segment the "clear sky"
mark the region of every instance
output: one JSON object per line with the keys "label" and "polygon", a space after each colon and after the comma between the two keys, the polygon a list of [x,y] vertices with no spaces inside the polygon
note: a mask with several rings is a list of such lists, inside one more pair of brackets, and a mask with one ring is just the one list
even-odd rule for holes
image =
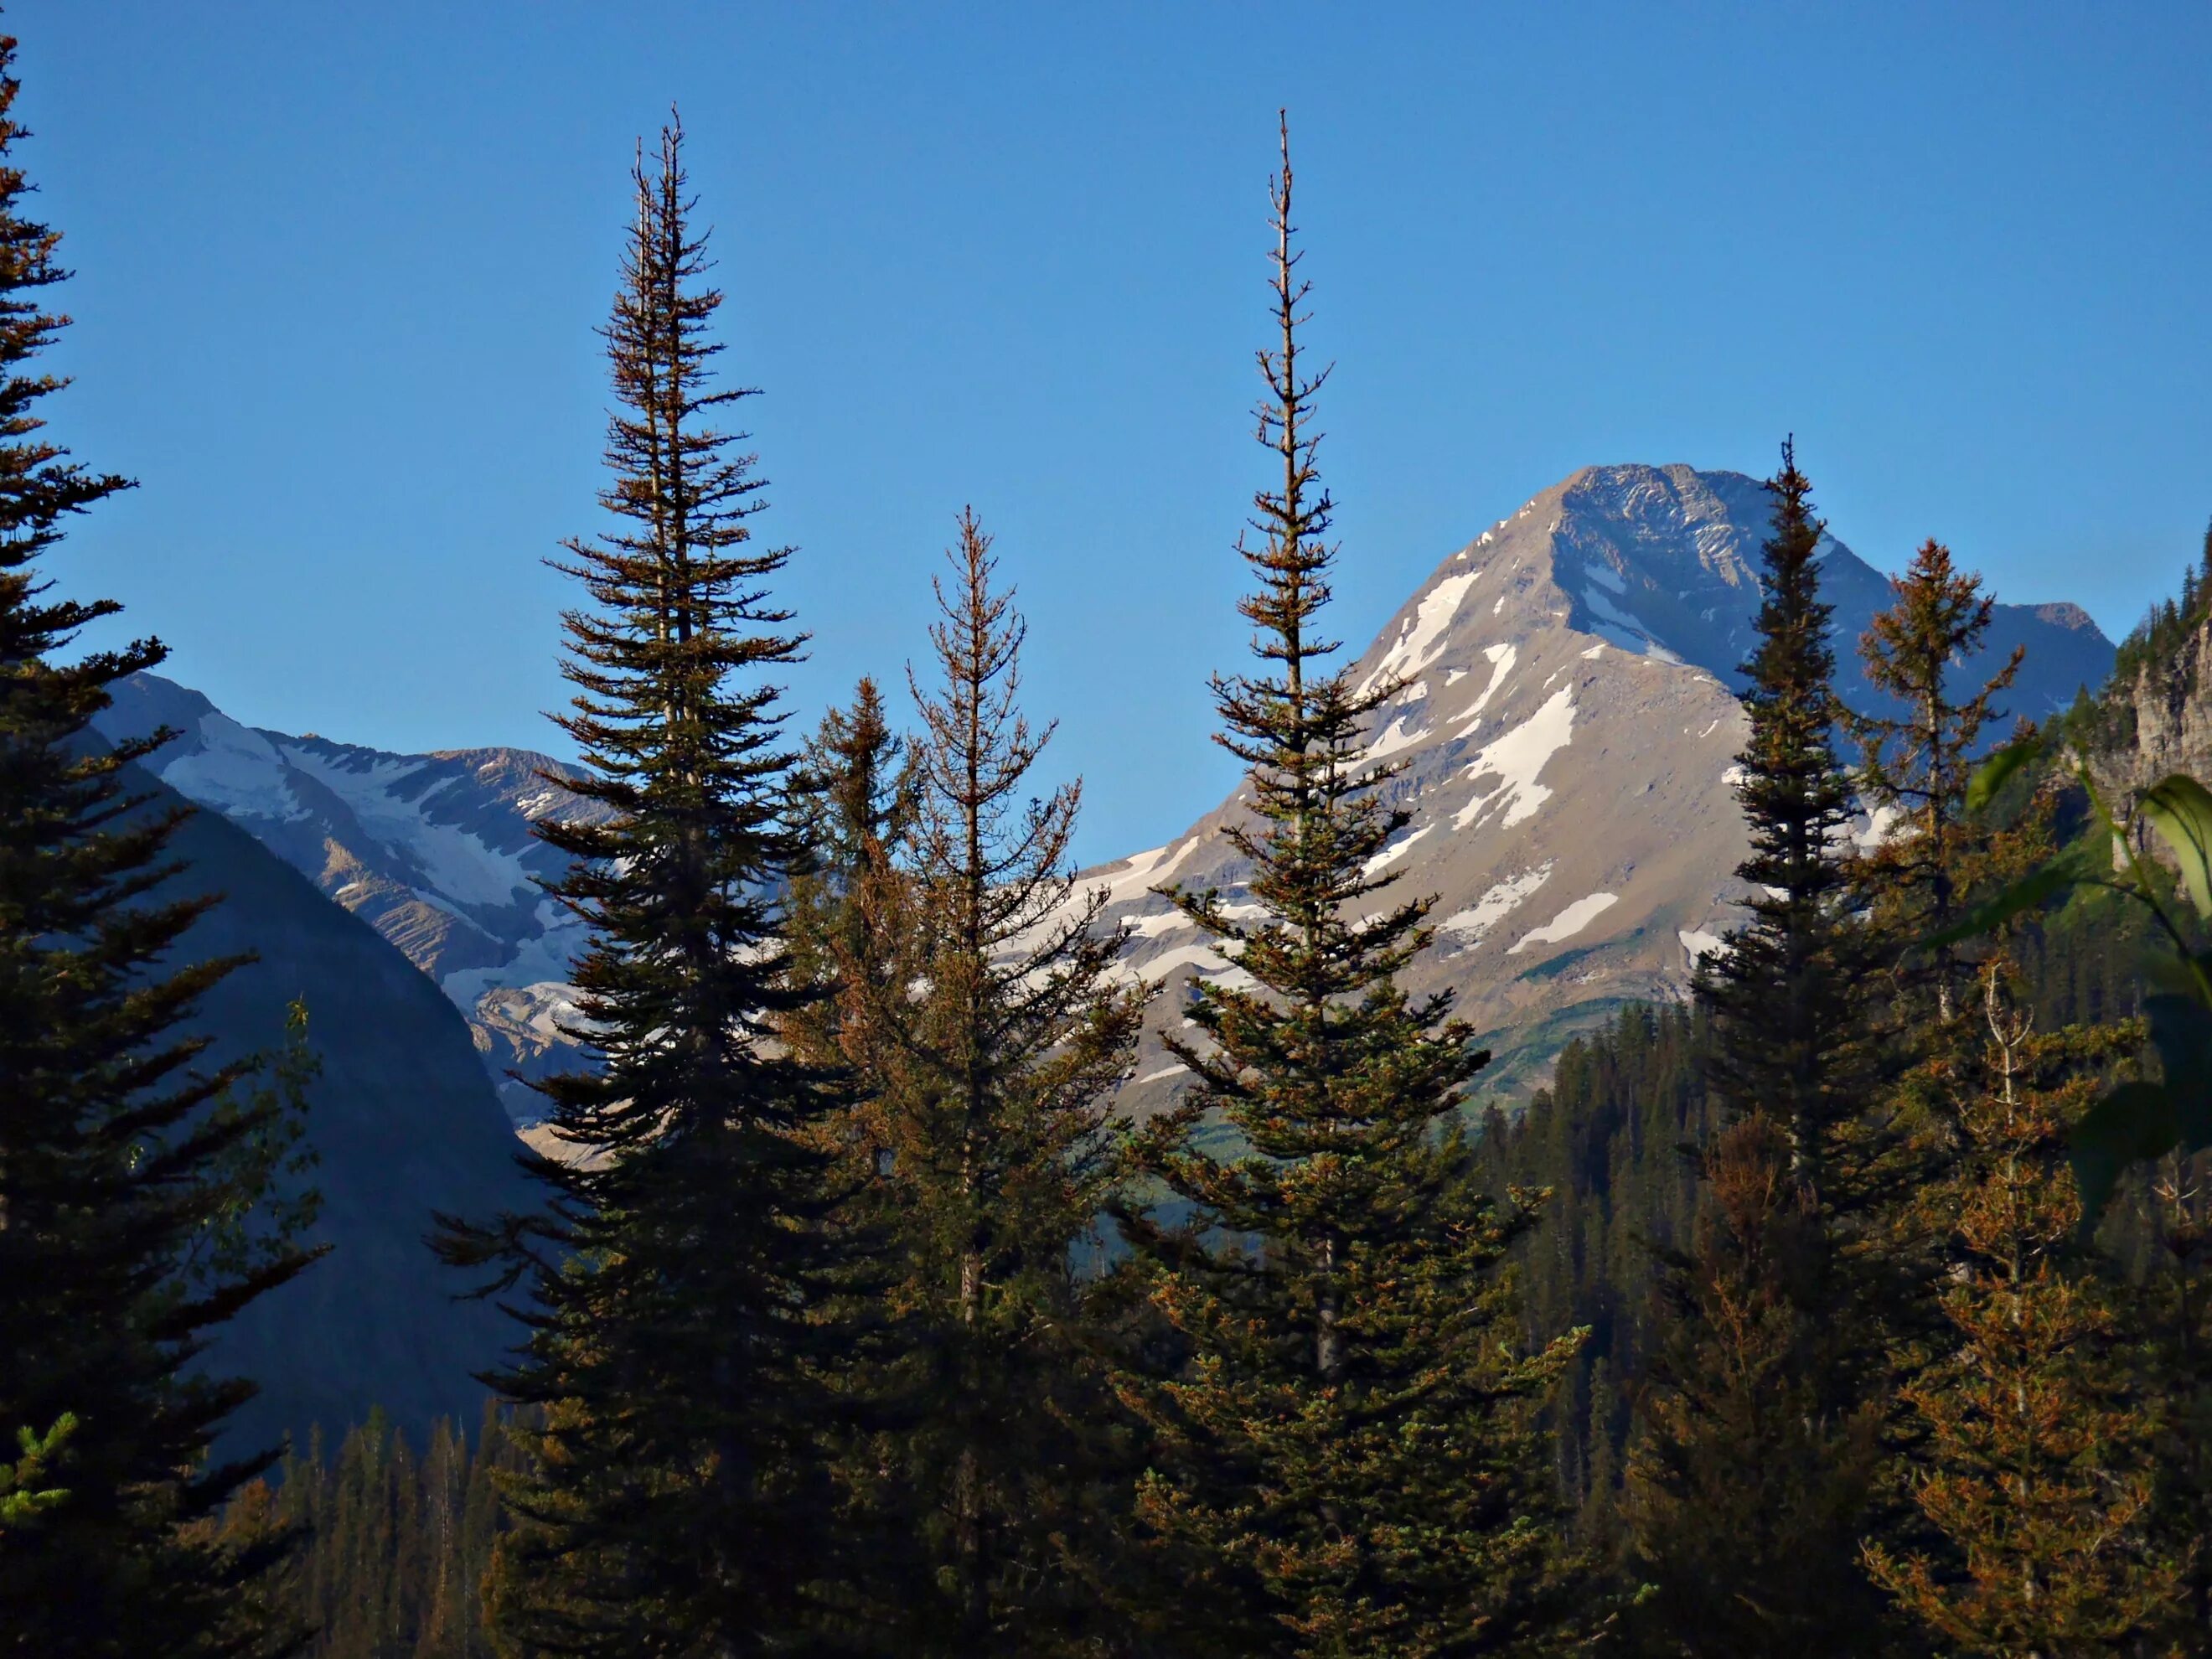
{"label": "clear sky", "polygon": [[762,528],[799,548],[785,589],[815,640],[792,697],[806,723],[864,671],[895,684],[922,643],[933,562],[965,502],[992,528],[1030,620],[1030,706],[1061,720],[1056,764],[1086,775],[1086,860],[1161,842],[1226,793],[1231,768],[1207,743],[1206,672],[1242,660],[1231,538],[1263,459],[1249,439],[1276,106],[1291,106],[1320,351],[1340,362],[1323,411],[1345,545],[1338,630],[1361,645],[1441,556],[1577,465],[1634,460],[1765,471],[1790,428],[1837,534],[1885,568],[1935,533],[2014,600],[2075,599],[2116,635],[2179,578],[2212,507],[2212,5],[925,4],[14,0],[28,167],[76,270],[58,435],[143,487],[85,522],[56,568],[71,592],[112,592],[173,647],[173,672],[248,722],[405,749],[500,743],[550,748],[560,580],[538,563],[563,535],[592,530],[605,394],[596,327],[611,295],[633,143],[680,103],[703,214],[714,225],[732,374],[766,392],[745,406],[774,505]]}

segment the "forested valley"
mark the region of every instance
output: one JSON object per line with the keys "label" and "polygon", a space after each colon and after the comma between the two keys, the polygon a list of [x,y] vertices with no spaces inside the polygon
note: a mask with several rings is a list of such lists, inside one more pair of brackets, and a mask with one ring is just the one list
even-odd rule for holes
{"label": "forested valley", "polygon": [[[2212,1141],[2212,796],[2143,722],[2196,703],[2212,613],[2212,536],[2100,688],[2036,725],[2007,705],[2019,657],[1967,680],[1993,599],[1937,540],[1918,549],[1863,639],[1832,637],[1811,479],[1781,440],[1734,792],[1750,836],[1735,925],[1680,1003],[1628,1003],[1571,1041],[1528,1099],[1486,1087],[1487,1051],[1450,1001],[1401,984],[1440,920],[1383,866],[1408,821],[1370,739],[1402,677],[1353,678],[1331,635],[1332,526],[1286,125],[1271,179],[1249,524],[1235,545],[1252,657],[1211,681],[1219,740],[1245,770],[1243,894],[1164,884],[1177,915],[1241,970],[1182,983],[1165,1043],[1189,1086],[1141,1120],[1109,1109],[1159,989],[1116,967],[1123,939],[1073,867],[1081,787],[1042,784],[1053,719],[1023,702],[1027,629],[990,529],[950,485],[951,543],[911,675],[915,730],[874,678],[796,738],[782,698],[815,619],[790,614],[741,417],[745,375],[719,374],[718,291],[677,124],[642,150],[605,342],[612,392],[600,525],[555,555],[574,589],[559,641],[588,816],[540,823],[569,866],[550,896],[589,927],[572,1029],[599,1064],[542,1079],[548,1135],[520,1152],[532,1200],[510,1212],[441,1216],[428,1249],[513,1328],[483,1414],[417,1443],[382,1414],[281,1447],[222,1439],[254,1384],[204,1364],[211,1332],[317,1266],[298,1121],[314,1109],[313,1038],[259,1063],[204,1064],[195,1010],[235,961],[178,961],[175,944],[217,896],[175,891],[175,814],[149,811],[135,766],[161,746],[90,738],[112,685],[162,660],[161,644],[75,647],[115,606],[77,598],[64,532],[130,482],[76,462],[46,428],[60,236],[33,219],[9,79],[0,93],[0,1649],[36,1655],[1229,1656],[2200,1654],[2212,1648],[2212,1388],[2203,1151]],[[1899,712],[1854,714],[1835,695],[1844,651]]]}

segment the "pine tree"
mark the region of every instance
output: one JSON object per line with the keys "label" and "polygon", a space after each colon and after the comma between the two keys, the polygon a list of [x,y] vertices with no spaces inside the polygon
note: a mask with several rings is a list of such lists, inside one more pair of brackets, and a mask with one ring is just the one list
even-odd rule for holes
{"label": "pine tree", "polygon": [[1078,891],[1068,856],[1080,800],[1078,782],[1036,797],[1031,779],[1054,727],[1031,728],[1018,706],[1024,624],[995,581],[991,544],[971,510],[963,514],[932,636],[937,678],[913,687],[926,733],[917,752],[920,815],[910,911],[921,990],[891,1009],[896,1048],[876,1080],[906,1277],[893,1296],[915,1322],[916,1420],[893,1453],[931,1589],[917,1595],[902,1634],[902,1653],[1040,1655],[1073,1644],[1097,1622],[1062,1557],[1085,1524],[1111,1412],[1075,1339],[1081,1320],[1077,1249],[1092,1233],[1116,1168],[1107,1111],[1112,1089],[1127,1078],[1145,995],[1116,981],[1120,933],[1097,926],[1103,893]]}
{"label": "pine tree", "polygon": [[582,750],[587,775],[569,787],[614,811],[606,823],[544,822],[538,833],[576,860],[552,892],[592,930],[577,970],[580,1039],[604,1058],[604,1069],[548,1079],[551,1132],[569,1156],[526,1160],[550,1195],[546,1210],[483,1227],[447,1223],[451,1259],[501,1264],[501,1286],[526,1285],[526,1352],[495,1383],[508,1399],[543,1409],[528,1477],[513,1482],[495,1611],[504,1640],[520,1649],[625,1655],[755,1655],[783,1647],[810,1617],[806,1600],[825,1570],[827,1500],[818,1448],[839,1333],[818,1316],[842,1285],[823,1126],[839,1104],[817,1073],[766,1039],[813,990],[793,983],[779,935],[778,886],[801,860],[786,818],[792,759],[779,745],[775,674],[802,646],[766,587],[787,556],[750,545],[761,482],[715,418],[745,392],[713,387],[708,327],[718,307],[673,125],[663,130],[656,170],[635,167],[637,208],[607,338],[618,409],[609,422],[608,536],[570,544],[566,564],[592,602],[566,617],[574,710],[559,721]]}
{"label": "pine tree", "polygon": [[1875,1222],[1898,1195],[1889,1180],[1896,1147],[1867,1122],[1873,1066],[1863,987],[1866,965],[1844,849],[1853,790],[1833,750],[1833,659],[1826,641],[1832,608],[1819,597],[1820,523],[1790,445],[1784,443],[1765,560],[1765,593],[1744,699],[1750,726],[1738,787],[1753,850],[1740,867],[1749,917],[1703,965],[1698,993],[1712,1014],[1709,1081],[1727,1131],[1703,1153],[1707,1203],[1692,1247],[1666,1260],[1666,1322],[1628,1485],[1636,1561],[1652,1589],[1643,1612],[1658,1651],[1742,1654],[1872,1651],[1881,1638],[1877,1601],[1856,1564],[1876,1472],[1887,1310],[1900,1295]]}
{"label": "pine tree", "polygon": [[[2009,823],[1990,812],[1968,813],[1966,799],[1972,760],[2025,655],[2019,648],[1970,696],[1954,696],[1949,682],[1982,648],[1994,606],[1975,574],[1956,570],[1948,549],[1927,541],[1859,644],[1868,681],[1903,706],[1896,717],[1844,716],[1862,750],[1858,788],[1879,832],[1852,865],[1880,991],[1869,1016],[1884,1047],[1884,1075],[1867,1102],[1866,1146],[1880,1145],[1880,1182],[1869,1182],[1855,1247],[1858,1267],[1878,1266],[1887,1287],[1874,1314],[1894,1380],[1890,1396],[1901,1407],[1913,1384],[1956,1343],[1942,1299],[1954,1261],[1958,1164],[1966,1147],[1959,1121],[1960,1079],[1972,1074],[1982,1058],[1971,980],[1990,946],[1921,944],[1950,927],[1985,895],[2024,874],[2049,851],[2054,797],[2040,791]],[[1927,1548],[1925,1516],[1910,1498],[1910,1485],[1927,1455],[1925,1419],[1893,1409],[1873,1523],[1878,1543],[1895,1555]]]}
{"label": "pine tree", "polygon": [[2181,1598],[2178,1564],[2148,1547],[2154,1494],[2153,1418],[2138,1397],[2107,1296],[2080,1263],[2065,1261],[2081,1213],[2063,1155],[2064,1133],[2097,1093],[2099,1066],[2112,1059],[2112,1034],[2038,1033],[2006,999],[2001,963],[1984,969],[1987,1049],[1979,1091],[1960,1113],[1969,1161],[1951,1194],[1962,1261],[1942,1299],[1956,1337],[1952,1352],[1910,1382],[1905,1395],[1929,1430],[1915,1495],[1943,1549],[1902,1556],[1877,1543],[1867,1553],[1872,1576],[1954,1652],[1994,1656],[2166,1650]]}
{"label": "pine tree", "polygon": [[106,748],[88,730],[115,681],[165,659],[156,640],[62,657],[117,604],[59,598],[40,562],[60,544],[67,520],[128,486],[124,478],[86,470],[45,434],[42,401],[67,383],[33,367],[69,319],[43,309],[43,290],[64,280],[56,232],[24,216],[12,38],[0,39],[0,1443],[13,1457],[0,1497],[0,1627],[9,1651],[45,1655],[212,1654],[283,1649],[286,1632],[254,1626],[248,1591],[287,1544],[280,1530],[226,1539],[210,1523],[234,1489],[272,1462],[275,1453],[210,1455],[226,1418],[256,1391],[250,1382],[211,1375],[199,1360],[212,1330],[311,1260],[283,1231],[247,1233],[243,1256],[199,1249],[252,1204],[256,1140],[280,1128],[283,1102],[244,1091],[250,1064],[206,1064],[206,1039],[189,1034],[198,1001],[236,962],[173,963],[185,936],[215,899],[175,896],[167,847],[182,815],[154,810],[133,767],[169,734]]}
{"label": "pine tree", "polygon": [[[1530,1358],[1521,1351],[1508,1249],[1532,1221],[1525,1196],[1494,1203],[1478,1191],[1474,1150],[1458,1117],[1464,1085],[1485,1061],[1443,994],[1414,1001],[1395,976],[1428,941],[1426,899],[1376,905],[1375,856],[1408,820],[1376,797],[1393,769],[1364,761],[1364,729],[1397,684],[1361,686],[1318,665],[1337,647],[1317,630],[1335,550],[1327,538],[1333,505],[1316,476],[1313,400],[1322,379],[1301,365],[1297,332],[1307,286],[1297,277],[1286,130],[1282,171],[1272,189],[1275,347],[1263,350],[1259,438],[1283,465],[1281,485],[1256,496],[1258,545],[1239,543],[1258,588],[1242,602],[1264,672],[1213,682],[1224,745],[1249,766],[1254,818],[1227,831],[1252,870],[1246,890],[1261,919],[1242,922],[1218,892],[1164,889],[1186,916],[1235,956],[1236,975],[1199,979],[1187,1012],[1198,1036],[1167,1039],[1196,1081],[1183,1105],[1152,1121],[1135,1142],[1139,1168],[1191,1214],[1184,1225],[1125,1204],[1119,1213],[1152,1307],[1184,1358],[1164,1377],[1132,1374],[1125,1392],[1157,1437],[1157,1463],[1140,1487],[1138,1509],[1176,1581],[1159,1620],[1181,1650],[1223,1654],[1419,1656],[1509,1651],[1550,1634],[1558,1579],[1552,1486],[1529,1433],[1529,1403],[1550,1389],[1575,1339]],[[1243,1147],[1219,1157],[1193,1139],[1202,1121],[1218,1114]]]}

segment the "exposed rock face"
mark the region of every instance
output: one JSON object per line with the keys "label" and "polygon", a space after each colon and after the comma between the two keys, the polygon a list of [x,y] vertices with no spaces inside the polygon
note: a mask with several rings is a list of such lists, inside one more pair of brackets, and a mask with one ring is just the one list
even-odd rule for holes
{"label": "exposed rock face", "polygon": [[[1486,1086],[1525,1087],[1570,1035],[1627,1000],[1680,996],[1697,959],[1727,928],[1746,843],[1729,775],[1747,730],[1736,693],[1759,601],[1758,557],[1771,509],[1764,487],[1748,477],[1668,466],[1588,468],[1541,494],[1443,562],[1358,659],[1356,680],[1402,676],[1407,687],[1377,714],[1367,756],[1407,766],[1386,789],[1413,817],[1382,860],[1405,893],[1436,895],[1437,942],[1406,976],[1415,990],[1454,989],[1460,1009],[1498,1050]],[[1152,887],[1168,882],[1221,889],[1233,899],[1245,872],[1221,833],[1235,798],[1172,842],[1088,874],[1110,892],[1109,918],[1130,924],[1129,972],[1168,984],[1124,1106],[1140,1112],[1164,1103],[1183,1079],[1156,1039],[1159,1025],[1176,1019],[1189,977],[1237,974]],[[1986,659],[1960,671],[1985,672],[2016,642],[2029,647],[2014,710],[2040,717],[2108,672],[2112,647],[2074,606],[1999,606]],[[1879,701],[1856,669],[1855,641],[1890,595],[1887,580],[1831,538],[1824,551],[1824,595],[1834,604],[1842,694],[1863,709]]]}
{"label": "exposed rock face", "polygon": [[2212,701],[2204,695],[2203,670],[2212,659],[2212,617],[2191,634],[2169,661],[2143,663],[2132,686],[2113,688],[2133,718],[2121,720],[2119,741],[2100,758],[2111,780],[2125,791],[2146,787],[2179,771],[2201,779],[2212,779]]}
{"label": "exposed rock face", "polygon": [[540,753],[495,747],[407,755],[240,726],[201,695],[150,674],[126,681],[99,726],[112,738],[168,726],[179,734],[148,763],[169,787],[237,823],[383,936],[434,980],[469,1019],[502,1103],[519,1122],[536,1116],[538,1097],[507,1076],[511,1066],[537,1077],[549,1068],[548,1047],[568,1048],[539,1015],[517,1016],[517,996],[543,1012],[558,1001],[583,929],[537,885],[561,872],[566,859],[532,836],[532,823],[545,816],[604,816],[558,784],[569,770]]}

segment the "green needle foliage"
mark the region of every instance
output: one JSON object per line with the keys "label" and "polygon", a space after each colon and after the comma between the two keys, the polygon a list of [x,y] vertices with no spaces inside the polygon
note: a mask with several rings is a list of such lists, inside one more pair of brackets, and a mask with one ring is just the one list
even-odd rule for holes
{"label": "green needle foliage", "polygon": [[820,994],[790,1011],[782,1023],[781,1038],[795,1055],[828,1071],[845,1070],[857,1079],[854,1114],[840,1128],[839,1146],[862,1176],[872,1175],[888,1146],[881,1082],[891,1065],[890,1010],[903,999],[921,967],[908,912],[908,870],[919,814],[915,762],[904,741],[890,727],[878,686],[864,676],[848,708],[831,708],[807,748],[799,803],[799,831],[809,860],[791,879],[787,910],[787,937],[793,979]]}
{"label": "green needle foliage", "polygon": [[[1137,1166],[1189,1212],[1184,1225],[1125,1205],[1119,1218],[1137,1253],[1134,1273],[1182,1362],[1164,1376],[1132,1375],[1126,1395],[1158,1437],[1158,1463],[1139,1491],[1139,1511],[1178,1587],[1158,1619],[1178,1650],[1216,1654],[1419,1656],[1509,1651],[1540,1642],[1553,1626],[1559,1569],[1548,1477],[1535,1455],[1528,1411],[1567,1363],[1579,1335],[1525,1354],[1507,1251],[1533,1219],[1528,1200],[1484,1197],[1459,1115],[1464,1085],[1485,1061],[1443,995],[1413,1001],[1394,977],[1428,941],[1425,899],[1374,905],[1387,882],[1364,872],[1408,819],[1376,798],[1392,770],[1362,759],[1370,717],[1400,686],[1316,668],[1336,647],[1315,626],[1328,595],[1330,501],[1317,482],[1312,401],[1322,379],[1301,366],[1297,331],[1307,287],[1296,276],[1287,136],[1273,191],[1275,347],[1259,354],[1268,386],[1258,435],[1283,466],[1280,487],[1256,496],[1258,545],[1239,545],[1259,584],[1242,603],[1264,672],[1214,682],[1224,745],[1249,766],[1255,820],[1231,828],[1261,920],[1239,923],[1217,892],[1169,891],[1185,915],[1234,952],[1237,975],[1198,981],[1188,1012],[1198,1036],[1169,1037],[1197,1086],[1135,1139]],[[1247,1150],[1217,1158],[1192,1139],[1208,1115],[1226,1119]]]}
{"label": "green needle foliage", "polygon": [[792,761],[781,747],[774,673],[795,661],[802,642],[764,587],[787,555],[752,548],[749,527],[761,484],[715,416],[744,392],[713,388],[708,326],[722,296],[700,281],[708,266],[672,126],[663,131],[655,171],[636,167],[637,210],[607,337],[618,409],[610,422],[605,507],[617,525],[602,541],[569,543],[567,565],[592,602],[566,617],[574,711],[562,720],[589,769],[576,793],[616,810],[605,824],[545,822],[539,833],[577,860],[553,892],[592,930],[576,973],[582,1036],[604,1056],[604,1069],[548,1079],[551,1130],[566,1155],[528,1160],[551,1197],[546,1211],[485,1227],[449,1223],[444,1249],[454,1261],[500,1263],[501,1285],[523,1285],[526,1347],[496,1386],[544,1414],[529,1473],[506,1493],[515,1522],[495,1598],[501,1638],[518,1651],[619,1655],[746,1655],[785,1650],[809,1618],[808,1597],[823,1573],[830,1505],[818,1449],[831,1369],[847,1348],[822,1314],[844,1285],[823,1126],[841,1105],[818,1072],[769,1041],[776,1024],[817,991],[793,982],[780,942],[779,883],[801,860],[786,821]]}
{"label": "green needle foliage", "polygon": [[1768,485],[1776,502],[1771,532],[1763,549],[1765,594],[1743,700],[1751,726],[1737,787],[1753,848],[1736,872],[1748,886],[1748,921],[1729,935],[1729,949],[1702,958],[1717,1043],[1711,1064],[1715,1092],[1739,1115],[1764,1112],[1786,1137],[1796,1178],[1820,1196],[1831,1158],[1852,1133],[1869,1077],[1859,948],[1850,866],[1844,854],[1855,797],[1852,780],[1835,753],[1834,656],[1826,641],[1833,607],[1820,598],[1819,550],[1826,527],[1813,514],[1809,480],[1796,467],[1793,446],[1784,443],[1781,469]]}
{"label": "green needle foliage", "polygon": [[169,734],[107,749],[88,729],[117,679],[161,663],[167,653],[154,639],[62,659],[85,629],[120,607],[58,598],[39,562],[59,544],[67,520],[128,485],[76,465],[45,433],[41,401],[67,383],[31,367],[69,319],[44,309],[41,291],[63,280],[57,233],[22,216],[29,184],[15,161],[14,39],[0,39],[0,1443],[18,1454],[0,1480],[0,1644],[40,1656],[237,1653],[284,1650],[288,1632],[240,1616],[240,1597],[288,1544],[281,1531],[220,1540],[203,1523],[276,1453],[210,1459],[224,1420],[255,1389],[197,1364],[211,1331],[312,1261],[283,1226],[252,1228],[246,1217],[264,1193],[253,1150],[287,1112],[278,1093],[236,1097],[252,1064],[203,1065],[206,1040],[189,1034],[197,1004],[236,962],[173,965],[181,940],[215,899],[161,895],[177,869],[166,853],[181,815],[150,811],[131,769]]}

